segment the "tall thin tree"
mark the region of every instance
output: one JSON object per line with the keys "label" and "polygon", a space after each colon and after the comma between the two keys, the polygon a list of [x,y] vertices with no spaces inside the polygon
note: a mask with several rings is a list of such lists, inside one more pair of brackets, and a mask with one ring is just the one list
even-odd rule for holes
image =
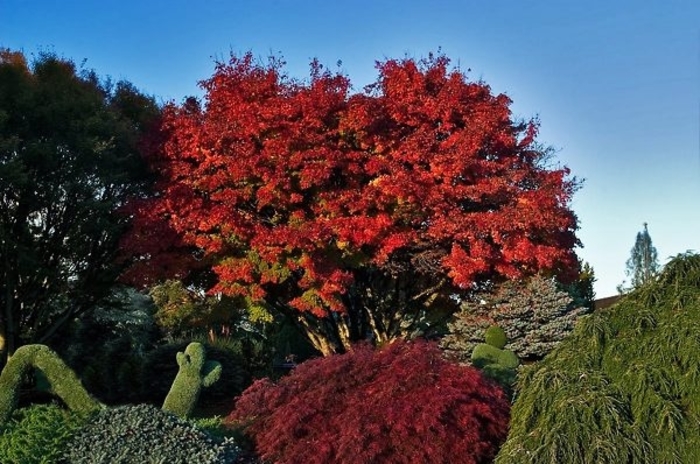
{"label": "tall thin tree", "polygon": [[624,281],[618,288],[618,292],[623,293],[638,288],[653,280],[659,271],[659,267],[657,250],[653,245],[651,237],[648,231],[648,225],[645,221],[643,231],[638,232],[634,246],[631,250],[631,255],[626,264],[626,274],[630,281],[630,285],[626,286]]}

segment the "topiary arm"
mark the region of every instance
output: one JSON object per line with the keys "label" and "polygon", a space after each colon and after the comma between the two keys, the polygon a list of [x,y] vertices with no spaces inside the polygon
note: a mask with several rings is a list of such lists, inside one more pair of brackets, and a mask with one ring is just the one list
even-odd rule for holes
{"label": "topiary arm", "polygon": [[10,417],[17,405],[21,379],[33,368],[41,370],[50,384],[52,390],[71,410],[85,415],[103,406],[92,397],[85,389],[77,376],[62,360],[57,354],[44,345],[26,345],[19,348],[8,361],[0,376],[0,425],[4,424]]}
{"label": "topiary arm", "polygon": [[207,361],[204,366],[202,370],[203,377],[202,381],[203,387],[208,387],[218,381],[221,375],[222,369],[221,364],[217,361]]}

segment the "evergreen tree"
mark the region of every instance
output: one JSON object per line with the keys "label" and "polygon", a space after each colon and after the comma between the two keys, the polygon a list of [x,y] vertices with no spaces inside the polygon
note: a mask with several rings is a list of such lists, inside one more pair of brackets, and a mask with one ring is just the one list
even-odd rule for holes
{"label": "evergreen tree", "polygon": [[541,276],[536,276],[528,280],[507,281],[490,291],[479,292],[472,298],[461,303],[461,309],[448,326],[450,333],[443,338],[441,346],[448,356],[460,362],[469,362],[473,348],[483,341],[486,329],[494,324],[501,327],[506,334],[508,341],[506,349],[514,351],[520,359],[539,359],[545,356],[572,331],[578,318],[589,311],[587,307],[578,306],[574,298],[560,288],[554,279]]}
{"label": "evergreen tree", "polygon": [[596,295],[594,289],[594,284],[596,280],[594,269],[588,262],[584,262],[579,259],[580,267],[579,277],[571,283],[564,286],[564,290],[573,298],[573,304],[577,307],[583,307],[590,311],[594,311],[595,299]]}
{"label": "evergreen tree", "polygon": [[619,293],[625,293],[630,290],[638,288],[652,281],[659,272],[659,266],[657,252],[656,248],[652,245],[652,240],[648,231],[647,223],[645,222],[643,231],[638,233],[636,239],[635,244],[631,251],[631,255],[626,264],[626,275],[630,280],[630,287],[626,286],[624,281],[618,288]]}
{"label": "evergreen tree", "polygon": [[546,464],[557,462],[570,464],[607,463],[643,464],[650,463],[696,463],[700,462],[700,350],[700,255],[684,254],[671,259],[658,276],[646,285],[633,291],[614,306],[581,319],[573,333],[553,352],[541,362],[528,366],[519,372],[517,394],[511,413],[509,438],[500,450],[495,464]]}

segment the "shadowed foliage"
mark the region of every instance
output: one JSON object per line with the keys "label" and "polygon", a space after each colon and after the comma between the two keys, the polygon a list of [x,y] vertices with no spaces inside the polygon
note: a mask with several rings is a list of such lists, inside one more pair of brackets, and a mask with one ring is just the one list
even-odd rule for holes
{"label": "shadowed foliage", "polygon": [[684,254],[674,258],[656,280],[631,293],[606,311],[584,317],[574,333],[540,363],[526,368],[518,381],[517,399],[513,407],[510,433],[496,460],[496,464],[582,463],[640,463],[673,464],[700,462],[700,255]]}
{"label": "shadowed foliage", "polygon": [[44,345],[26,345],[19,348],[8,362],[0,375],[0,425],[4,424],[10,417],[17,405],[21,380],[33,369],[40,370],[48,382],[53,393],[65,402],[69,409],[81,414],[87,414],[100,408],[101,404],[92,398],[82,385],[75,373],[60,359],[57,354]]}
{"label": "shadowed foliage", "polygon": [[140,137],[158,116],[159,110],[153,99],[141,93],[127,81],[111,83],[69,61],[50,54],[40,54],[30,65],[22,53],[0,48],[0,263],[0,364],[22,344],[52,342],[60,330],[72,321],[87,315],[108,296],[121,269],[121,264],[115,261],[117,246],[129,218],[117,212],[129,196],[142,195],[148,184],[147,170],[138,153]]}

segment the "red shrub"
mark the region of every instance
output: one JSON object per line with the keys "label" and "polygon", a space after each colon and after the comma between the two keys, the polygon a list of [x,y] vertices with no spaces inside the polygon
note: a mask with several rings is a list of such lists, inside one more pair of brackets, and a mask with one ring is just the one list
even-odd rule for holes
{"label": "red shrub", "polygon": [[400,341],[378,350],[365,346],[358,347],[353,352],[309,361],[299,366],[276,384],[266,379],[258,381],[243,393],[227,421],[231,426],[240,427],[253,438],[262,457],[278,464],[295,463],[458,463],[473,464],[490,462],[507,435],[510,404],[502,390],[483,378],[475,368],[450,363],[442,358],[440,350],[433,343]]}

